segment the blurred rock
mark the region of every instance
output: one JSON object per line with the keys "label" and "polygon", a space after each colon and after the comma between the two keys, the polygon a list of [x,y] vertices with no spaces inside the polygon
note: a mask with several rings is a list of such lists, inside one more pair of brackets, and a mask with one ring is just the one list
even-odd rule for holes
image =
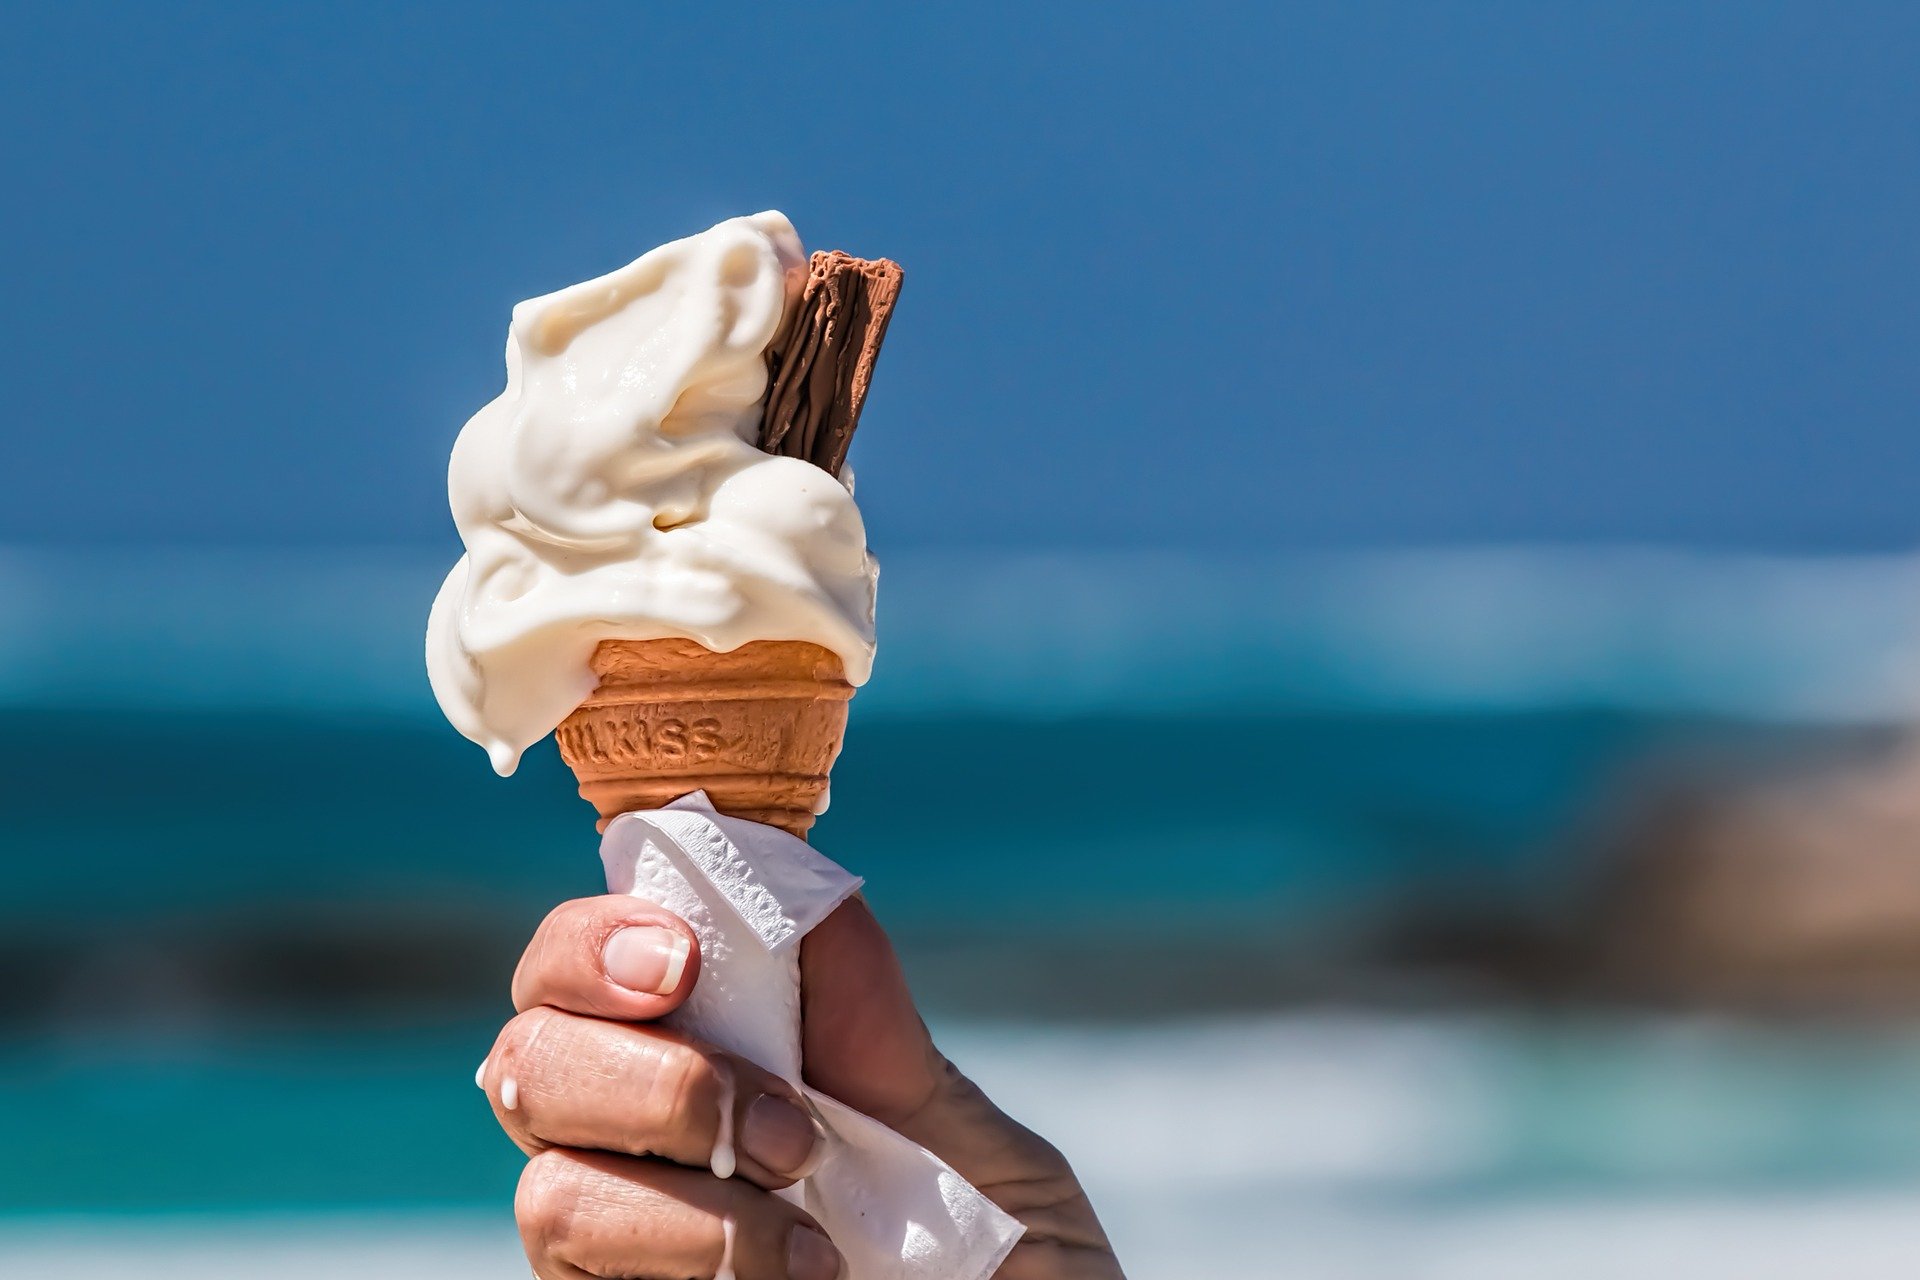
{"label": "blurred rock", "polygon": [[1862,734],[1821,759],[1765,768],[1741,778],[1701,778],[1669,783],[1602,845],[1603,889],[1589,921],[1593,976],[1608,995],[1786,1011],[1920,1011],[1920,742],[1907,735]]}

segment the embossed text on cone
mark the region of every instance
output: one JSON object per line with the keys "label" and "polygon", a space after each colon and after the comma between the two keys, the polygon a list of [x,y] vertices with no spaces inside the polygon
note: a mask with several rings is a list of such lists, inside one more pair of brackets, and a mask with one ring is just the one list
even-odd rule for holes
{"label": "embossed text on cone", "polygon": [[838,656],[816,644],[782,641],[754,642],[727,653],[715,653],[688,639],[603,640],[592,659],[600,686],[558,728],[556,738],[563,758],[576,774],[581,795],[600,812],[600,830],[618,813],[659,807],[701,789],[720,812],[773,825],[804,837],[826,793],[829,773],[842,744],[852,690]]}

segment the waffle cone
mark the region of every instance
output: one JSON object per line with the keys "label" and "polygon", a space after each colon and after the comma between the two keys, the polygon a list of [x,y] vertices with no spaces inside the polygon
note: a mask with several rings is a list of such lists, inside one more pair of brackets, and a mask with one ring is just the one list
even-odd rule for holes
{"label": "waffle cone", "polygon": [[805,642],[753,642],[727,653],[715,653],[688,639],[610,640],[599,644],[591,665],[601,681],[595,692],[558,727],[556,737],[562,757],[577,776],[580,793],[600,813],[599,830],[620,813],[660,807],[695,790],[704,790],[718,811],[805,835],[826,792],[830,770],[842,744],[852,689],[836,654]]}

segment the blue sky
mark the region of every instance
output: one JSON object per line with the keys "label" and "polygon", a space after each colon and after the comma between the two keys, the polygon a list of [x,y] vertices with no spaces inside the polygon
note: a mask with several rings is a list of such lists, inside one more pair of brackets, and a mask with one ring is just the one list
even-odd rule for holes
{"label": "blue sky", "polygon": [[854,462],[880,545],[1253,546],[1504,541],[1642,541],[1787,549],[1905,548],[1920,540],[1920,165],[1920,9],[1858,5],[1035,5],[48,6],[13,13],[0,67],[4,106],[0,366],[8,387],[0,542],[452,543],[443,490],[445,452],[464,417],[498,390],[509,307],[736,212],[783,207],[812,245],[899,257],[909,277]]}

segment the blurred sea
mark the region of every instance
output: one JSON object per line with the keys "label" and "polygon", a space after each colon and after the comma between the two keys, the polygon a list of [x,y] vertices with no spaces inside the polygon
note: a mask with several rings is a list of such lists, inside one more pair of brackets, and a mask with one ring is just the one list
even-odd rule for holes
{"label": "blurred sea", "polygon": [[[1920,704],[1920,561],[1782,560],[1630,552],[1465,550],[1219,561],[1155,556],[886,557],[879,668],[861,696],[818,843],[864,876],[954,1057],[1077,1161],[1137,1276],[1878,1275],[1919,1251],[1920,1031],[1835,1017],[1782,1023],[1597,1003],[1566,982],[1565,938],[1592,897],[1599,834],[1662,779],[1735,773],[1900,733]],[[597,890],[592,825],[549,744],[505,782],[437,717],[420,667],[419,629],[445,563],[421,553],[154,552],[0,554],[0,1274],[53,1276],[319,1274],[520,1275],[507,1209],[518,1159],[492,1129],[469,1080],[500,1019],[513,956],[552,902]]]}

